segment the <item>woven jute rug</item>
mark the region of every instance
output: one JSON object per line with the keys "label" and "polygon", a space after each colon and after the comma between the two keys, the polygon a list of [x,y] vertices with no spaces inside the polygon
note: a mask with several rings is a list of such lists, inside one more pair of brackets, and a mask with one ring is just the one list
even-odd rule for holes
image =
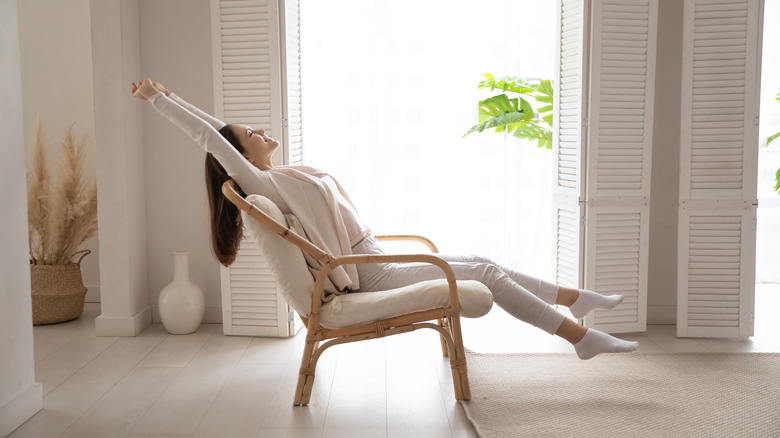
{"label": "woven jute rug", "polygon": [[745,437],[780,437],[780,353],[718,353],[618,354],[601,355],[584,362],[572,354],[482,354],[467,352],[472,399],[461,403],[480,436],[485,437]]}

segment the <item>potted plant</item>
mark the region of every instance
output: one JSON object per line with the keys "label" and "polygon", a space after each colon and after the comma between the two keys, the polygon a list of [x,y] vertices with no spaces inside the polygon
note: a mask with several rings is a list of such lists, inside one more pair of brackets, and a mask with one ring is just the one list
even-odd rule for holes
{"label": "potted plant", "polygon": [[[503,92],[490,97],[479,102],[478,124],[471,127],[464,136],[476,132],[482,132],[486,129],[494,128],[494,132],[505,132],[518,138],[537,142],[537,147],[552,149],[553,103],[553,84],[551,80],[531,80],[526,78],[508,77],[496,78],[492,73],[485,73],[485,79],[478,84],[479,89],[490,88],[491,92],[499,89]],[[517,96],[512,98],[507,96],[505,92],[511,92]],[[528,100],[533,100],[535,104],[531,104]]]}
{"label": "potted plant", "polygon": [[28,216],[33,319],[33,325],[57,323],[77,318],[82,314],[86,292],[81,275],[80,262],[90,252],[81,248],[82,244],[97,231],[97,191],[94,179],[87,181],[83,174],[86,135],[77,143],[74,136],[72,126],[68,127],[61,142],[61,156],[53,170],[49,168],[49,159],[42,126],[40,119],[37,124],[31,168],[27,175]]}

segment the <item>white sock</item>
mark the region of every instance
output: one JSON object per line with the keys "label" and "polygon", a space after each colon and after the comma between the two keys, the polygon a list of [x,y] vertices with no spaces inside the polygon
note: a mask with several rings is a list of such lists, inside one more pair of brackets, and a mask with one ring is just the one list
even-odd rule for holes
{"label": "white sock", "polygon": [[576,318],[582,318],[594,309],[612,309],[623,301],[623,295],[603,295],[599,293],[588,290],[579,290],[579,295],[577,299],[569,308],[572,314]]}
{"label": "white sock", "polygon": [[638,346],[638,342],[634,341],[625,341],[594,329],[588,329],[584,337],[574,345],[575,350],[579,358],[583,360],[589,359],[601,353],[606,353],[629,352],[634,351]]}

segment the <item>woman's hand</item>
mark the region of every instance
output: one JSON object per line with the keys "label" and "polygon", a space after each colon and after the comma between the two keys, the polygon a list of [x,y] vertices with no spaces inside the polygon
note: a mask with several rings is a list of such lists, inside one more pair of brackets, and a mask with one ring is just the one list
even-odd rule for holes
{"label": "woman's hand", "polygon": [[154,85],[153,80],[146,78],[144,78],[137,84],[134,82],[131,83],[131,91],[134,96],[146,100],[150,97],[161,92]]}
{"label": "woman's hand", "polygon": [[156,82],[153,82],[154,87],[159,91],[163,93],[167,96],[169,96],[171,92],[164,87],[161,83],[154,81]]}

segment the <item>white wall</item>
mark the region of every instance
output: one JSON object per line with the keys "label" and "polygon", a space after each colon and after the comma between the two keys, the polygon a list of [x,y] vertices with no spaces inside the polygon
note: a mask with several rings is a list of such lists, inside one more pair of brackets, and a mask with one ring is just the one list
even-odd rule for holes
{"label": "white wall", "polygon": [[16,0],[0,0],[0,103],[0,154],[0,203],[2,210],[0,217],[0,295],[0,388],[0,436],[6,436],[42,408],[42,389],[40,384],[35,383],[31,310],[29,258],[29,248],[27,238],[27,214],[25,181],[24,139],[22,129],[22,106],[19,43]]}
{"label": "white wall", "polygon": [[[21,55],[23,126],[29,160],[35,133],[36,118],[41,117],[52,158],[59,155],[59,142],[67,126],[73,124],[77,139],[86,134],[87,158],[85,164],[85,174],[94,179],[95,133],[94,120],[92,62],[92,49],[90,29],[90,0],[73,0],[65,2],[46,0],[18,0],[19,35]],[[86,248],[93,252],[82,261],[82,273],[84,282],[88,289],[87,301],[99,301],[98,243],[96,236],[87,242]]]}
{"label": "white wall", "polygon": [[172,251],[190,250],[191,278],[206,292],[206,322],[221,322],[219,268],[209,249],[209,233],[203,169],[204,152],[143,102],[130,96],[129,81],[151,75],[205,110],[213,110],[210,23],[210,4],[209,0],[163,2],[130,0],[90,1],[18,0],[23,84],[23,132],[31,141],[37,116],[41,115],[52,152],[58,152],[59,139],[66,126],[75,122],[76,134],[88,133],[87,144],[91,156],[86,164],[87,172],[97,174],[99,195],[99,241],[106,254],[98,254],[98,235],[87,243],[93,253],[83,261],[82,271],[90,302],[100,300],[100,284],[104,297],[98,332],[105,335],[135,334],[145,326],[150,303],[156,305],[158,293],[172,278]]}
{"label": "white wall", "polygon": [[676,0],[659,0],[658,35],[652,163],[649,263],[648,286],[648,324],[674,324],[676,320],[677,278],[677,245],[680,143],[680,95],[681,91],[683,2]]}
{"label": "white wall", "polygon": [[[209,238],[210,234],[204,174],[204,152],[186,135],[161,116],[148,104],[138,101],[138,105],[143,105],[144,144],[149,268],[149,288],[156,321],[159,321],[156,306],[159,291],[173,279],[172,251],[190,251],[190,279],[203,289],[206,299],[204,322],[221,322],[221,300],[219,266],[211,252]],[[209,0],[171,0],[163,2],[152,0],[140,0],[141,28],[141,56],[142,74],[161,82],[172,91],[205,111],[213,113],[213,85],[211,39],[210,4]]]}

